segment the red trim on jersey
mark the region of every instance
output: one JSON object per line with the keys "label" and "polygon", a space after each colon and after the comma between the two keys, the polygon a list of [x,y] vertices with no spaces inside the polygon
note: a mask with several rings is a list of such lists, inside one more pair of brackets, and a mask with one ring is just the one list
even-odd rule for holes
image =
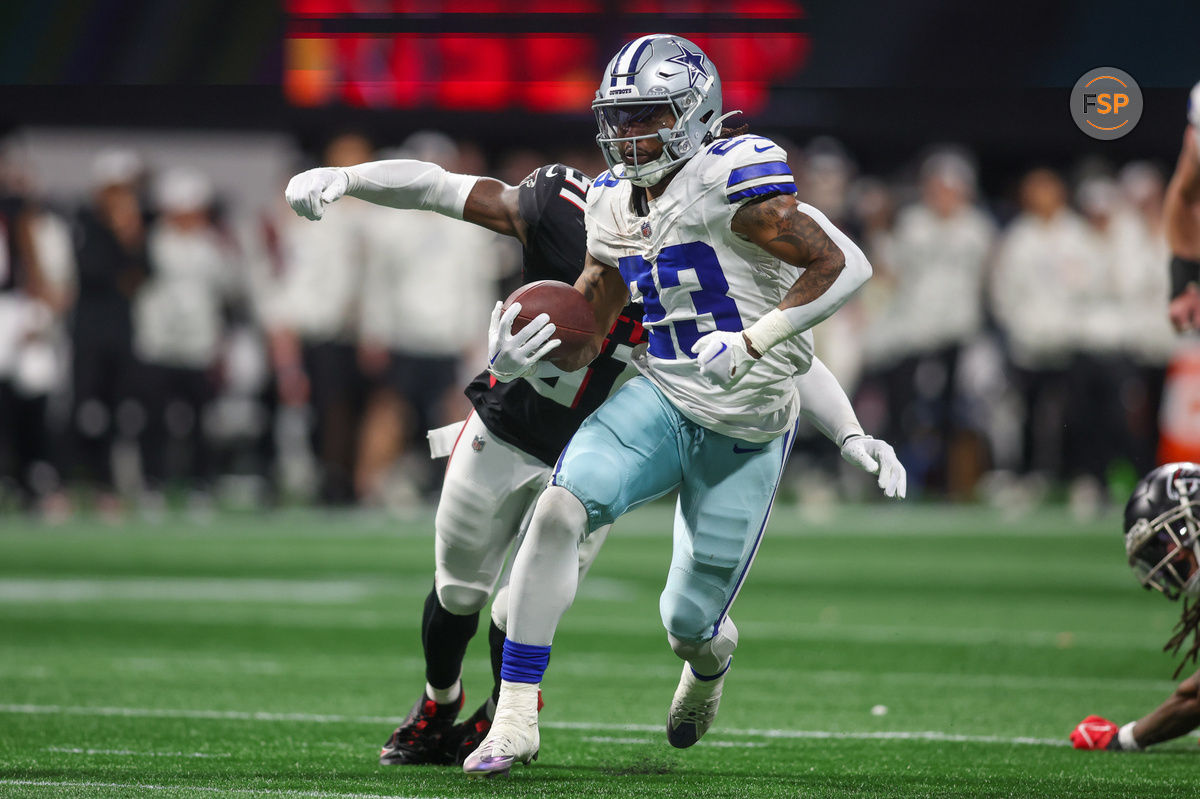
{"label": "red trim on jersey", "polygon": [[[641,321],[624,315],[619,315],[617,322],[624,321],[629,323],[634,327],[629,338],[629,343],[641,343],[647,340],[646,333]],[[614,323],[614,330],[617,324]]]}
{"label": "red trim on jersey", "polygon": [[589,367],[574,398],[570,407],[573,409],[577,407],[583,396],[591,376],[593,373],[593,369]]}
{"label": "red trim on jersey", "polygon": [[498,382],[496,376],[489,373],[489,388],[494,388]]}
{"label": "red trim on jersey", "polygon": [[475,412],[473,407],[465,419],[453,446],[447,458],[446,470],[447,472],[451,461],[464,432],[471,417]]}

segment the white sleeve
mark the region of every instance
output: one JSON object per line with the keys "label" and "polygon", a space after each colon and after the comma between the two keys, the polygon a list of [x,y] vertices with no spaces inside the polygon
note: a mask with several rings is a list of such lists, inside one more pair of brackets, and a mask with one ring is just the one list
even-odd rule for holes
{"label": "white sleeve", "polygon": [[797,209],[814,220],[843,254],[844,266],[834,281],[824,293],[808,303],[784,309],[773,309],[744,331],[746,337],[759,353],[764,353],[782,341],[814,326],[834,313],[869,279],[872,273],[871,265],[860,248],[822,213],[812,206],[798,201]]}
{"label": "white sleeve", "polygon": [[825,319],[839,308],[871,277],[872,268],[864,253],[850,238],[843,233],[819,210],[804,203],[798,203],[798,209],[816,222],[843,253],[845,265],[832,285],[820,296],[808,303],[783,310],[789,322],[797,331],[809,329]]}
{"label": "white sleeve", "polygon": [[801,403],[801,413],[806,417],[828,438],[840,448],[849,436],[864,434],[848,397],[832,373],[824,363],[814,356],[810,369],[804,374],[797,377],[795,382]]}
{"label": "white sleeve", "polygon": [[344,168],[348,181],[347,195],[378,204],[400,209],[430,210],[457,219],[462,219],[465,203],[478,178],[449,172],[436,164],[408,159],[397,159],[364,163]]}

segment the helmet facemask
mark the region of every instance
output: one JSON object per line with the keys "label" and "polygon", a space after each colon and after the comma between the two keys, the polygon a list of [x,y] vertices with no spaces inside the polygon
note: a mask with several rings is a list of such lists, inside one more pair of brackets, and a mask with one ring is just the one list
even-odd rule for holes
{"label": "helmet facemask", "polygon": [[[700,101],[708,87],[707,83],[704,87],[692,87],[661,99],[641,97],[617,98],[597,98],[593,106],[599,130],[597,141],[613,176],[619,179],[628,179],[635,185],[646,187],[660,182],[671,170],[692,156],[711,138],[713,124],[719,130],[720,119],[711,119],[716,115],[709,111],[709,119],[693,120],[702,105]],[[650,162],[627,164],[623,157],[624,144],[633,143],[635,158],[637,142],[651,139],[662,144],[662,154]],[[641,123],[657,117],[664,118],[665,125],[652,132],[630,136],[619,135],[628,125]]]}
{"label": "helmet facemask", "polygon": [[1193,597],[1200,596],[1200,525],[1196,513],[1198,506],[1185,491],[1179,491],[1179,505],[1171,508],[1153,519],[1139,519],[1126,533],[1126,544],[1129,563],[1142,585],[1159,591],[1174,601],[1184,594]]}

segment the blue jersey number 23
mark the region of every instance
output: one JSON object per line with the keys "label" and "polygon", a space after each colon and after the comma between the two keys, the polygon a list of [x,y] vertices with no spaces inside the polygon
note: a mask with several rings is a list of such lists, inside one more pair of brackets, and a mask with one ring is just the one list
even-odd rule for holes
{"label": "blue jersey number 23", "polygon": [[691,269],[695,274],[700,288],[689,293],[697,315],[711,314],[718,330],[734,332],[744,329],[735,301],[728,296],[729,286],[714,250],[704,242],[693,242],[665,247],[652,265],[639,255],[621,257],[618,263],[620,273],[627,284],[635,284],[643,297],[644,323],[649,330],[649,354],[662,359],[695,358],[692,347],[703,334],[698,329],[695,319],[678,320],[671,325],[682,352],[677,355],[668,328],[655,325],[667,315],[659,293],[659,287],[665,290],[681,286],[680,273]]}

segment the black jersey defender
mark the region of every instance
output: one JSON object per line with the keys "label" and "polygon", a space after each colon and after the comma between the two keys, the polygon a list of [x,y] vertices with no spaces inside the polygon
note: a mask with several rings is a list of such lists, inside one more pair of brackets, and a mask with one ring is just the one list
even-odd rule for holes
{"label": "black jersey defender", "polygon": [[[624,308],[607,336],[599,355],[584,369],[554,377],[529,377],[502,384],[485,370],[468,385],[465,391],[484,425],[499,438],[552,466],[582,421],[598,407],[616,387],[636,371],[631,362],[633,347],[647,340],[640,306],[631,304]],[[586,247],[584,210],[591,179],[577,170],[558,164],[545,166],[532,173],[519,185],[519,213],[529,228],[523,253],[523,282],[550,279],[574,283],[582,271]]]}

